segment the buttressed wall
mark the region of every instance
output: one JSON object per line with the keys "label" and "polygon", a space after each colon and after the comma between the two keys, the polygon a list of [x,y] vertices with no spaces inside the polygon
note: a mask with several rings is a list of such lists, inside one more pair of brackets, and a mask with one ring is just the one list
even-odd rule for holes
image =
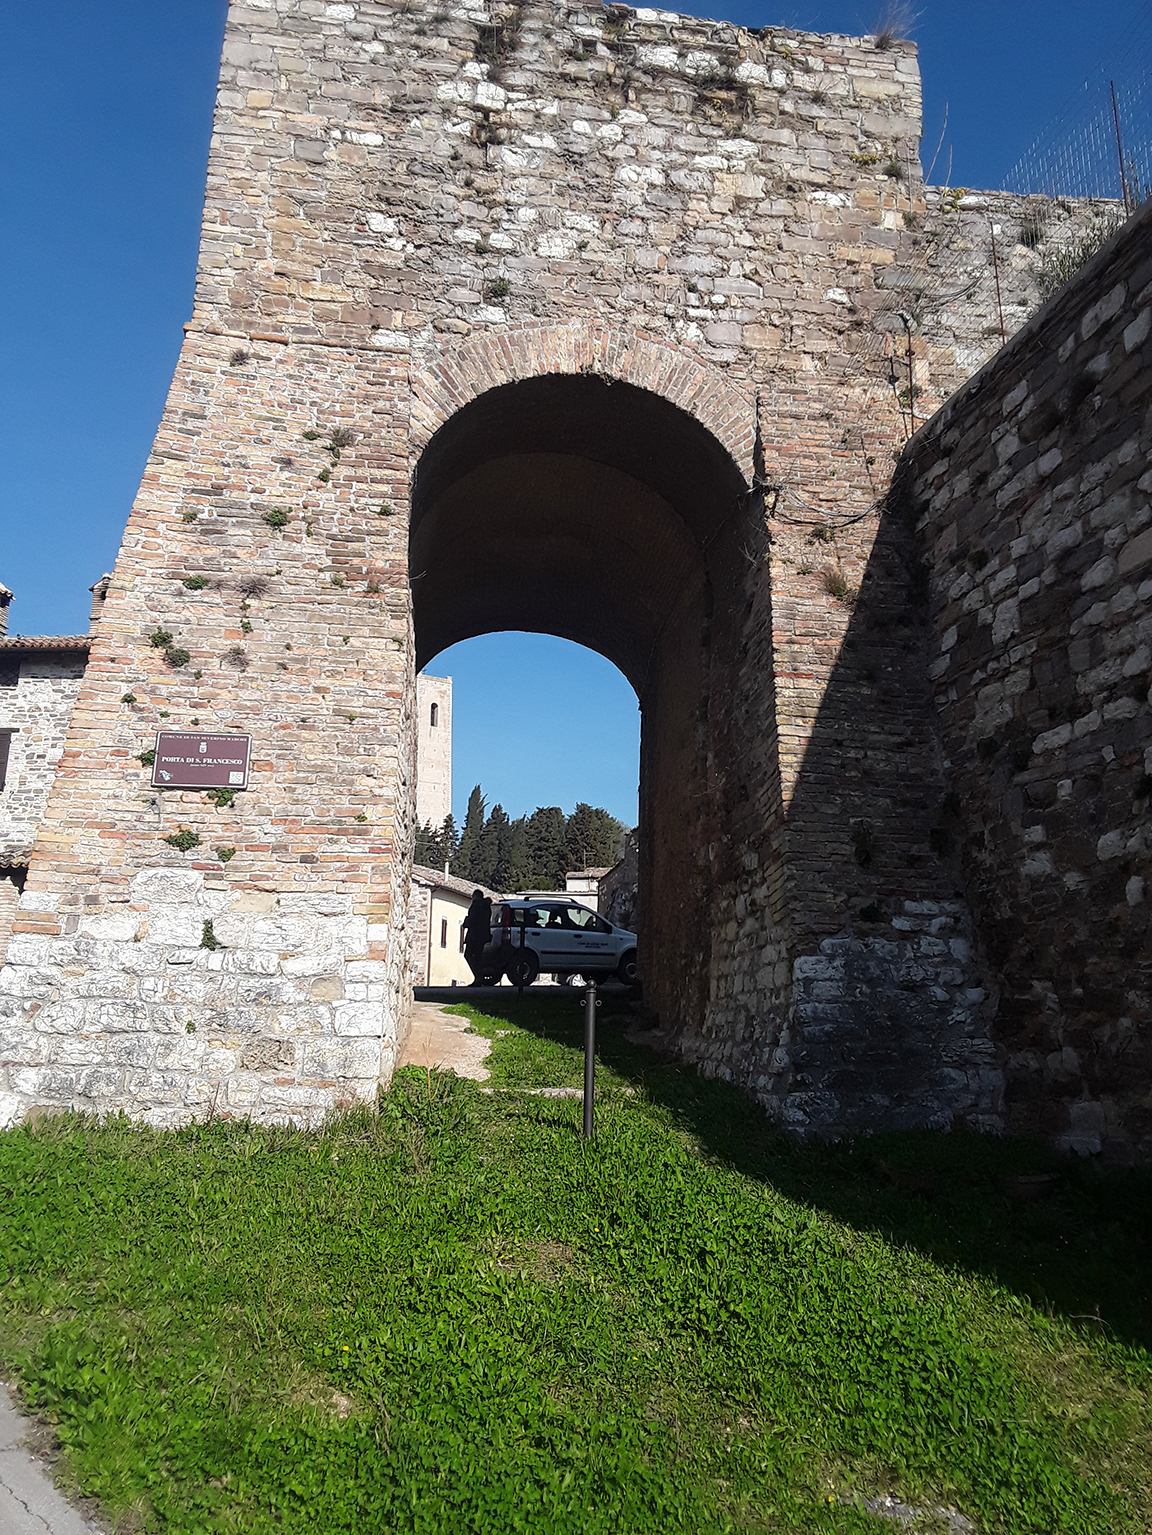
{"label": "buttressed wall", "polygon": [[[413,816],[414,670],[449,642],[496,627],[542,628],[592,644],[621,665],[642,698],[642,955],[650,995],[689,1056],[741,1083],[799,1131],[998,1118],[999,1079],[957,869],[932,841],[944,779],[926,679],[928,624],[913,600],[924,571],[907,529],[881,530],[877,510],[900,438],[900,404],[882,366],[896,342],[879,322],[921,213],[919,77],[912,46],[733,26],[629,8],[251,0],[230,10],[216,114],[194,315],[118,561],[2,975],[4,1111],[13,1118],[36,1106],[119,1107],[164,1123],[213,1112],[308,1119],[388,1078],[405,1022],[405,900]],[[252,733],[251,787],[223,808],[194,793],[152,791],[140,759],[160,723]],[[933,397],[933,352],[918,344],[913,364],[922,415]],[[867,565],[866,619],[848,617]],[[200,840],[183,853],[164,840],[184,829]]]}

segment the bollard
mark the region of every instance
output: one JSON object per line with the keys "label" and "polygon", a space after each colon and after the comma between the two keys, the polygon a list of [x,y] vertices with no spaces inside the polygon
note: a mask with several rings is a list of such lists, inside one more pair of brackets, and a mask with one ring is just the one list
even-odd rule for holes
{"label": "bollard", "polygon": [[585,1003],[584,1064],[583,1134],[585,1139],[591,1139],[593,1135],[594,1086],[595,1034],[595,1015],[598,1004],[596,982],[589,978]]}

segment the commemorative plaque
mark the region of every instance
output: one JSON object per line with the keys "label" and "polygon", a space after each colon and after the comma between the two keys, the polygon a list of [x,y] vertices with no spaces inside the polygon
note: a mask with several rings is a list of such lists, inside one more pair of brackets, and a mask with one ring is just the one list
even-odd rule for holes
{"label": "commemorative plaque", "polygon": [[205,789],[219,788],[242,789],[247,788],[251,740],[249,735],[225,735],[208,733],[159,731],[156,736],[155,755],[151,782],[153,787]]}

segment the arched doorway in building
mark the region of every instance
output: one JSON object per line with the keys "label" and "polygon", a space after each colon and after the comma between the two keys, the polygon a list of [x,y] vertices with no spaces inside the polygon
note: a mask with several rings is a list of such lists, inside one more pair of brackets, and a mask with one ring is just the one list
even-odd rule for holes
{"label": "arched doorway in building", "polygon": [[530,630],[575,640],[614,661],[636,690],[641,705],[640,852],[641,963],[648,993],[662,1013],[700,1019],[707,1000],[713,941],[713,889],[731,855],[719,826],[725,815],[725,765],[733,754],[742,626],[756,591],[755,572],[765,542],[762,511],[728,450],[695,417],[652,391],[595,374],[549,374],[493,387],[457,409],[429,439],[413,479],[409,561],[419,667],[458,640],[498,630]]}

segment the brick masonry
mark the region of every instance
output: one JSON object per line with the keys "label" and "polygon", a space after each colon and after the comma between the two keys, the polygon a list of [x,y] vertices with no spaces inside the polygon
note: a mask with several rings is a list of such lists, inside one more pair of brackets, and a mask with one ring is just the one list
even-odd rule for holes
{"label": "brick masonry", "polygon": [[[928,682],[931,628],[921,556],[908,520],[880,516],[905,414],[887,375],[903,344],[890,325],[894,276],[923,270],[922,232],[943,228],[972,272],[985,258],[961,198],[936,207],[919,178],[919,75],[912,47],[700,21],[654,10],[452,6],[252,0],[230,10],[210,162],[195,312],[109,590],[0,982],[5,1113],[49,1106],[124,1109],[165,1124],[208,1112],[308,1120],[387,1081],[405,1028],[416,669],[452,640],[498,627],[543,628],[595,645],[624,668],[643,709],[640,887],[647,992],[686,1055],[744,1085],[799,1133],[1000,1118],[1000,1062],[990,1035],[992,1012],[956,855],[936,836],[948,775]],[[160,721],[253,734],[252,785],[230,805],[151,789],[139,757]],[[985,321],[964,351],[935,291],[923,294],[912,362],[922,412],[996,348]],[[200,839],[184,853],[163,840],[183,828]]]}

